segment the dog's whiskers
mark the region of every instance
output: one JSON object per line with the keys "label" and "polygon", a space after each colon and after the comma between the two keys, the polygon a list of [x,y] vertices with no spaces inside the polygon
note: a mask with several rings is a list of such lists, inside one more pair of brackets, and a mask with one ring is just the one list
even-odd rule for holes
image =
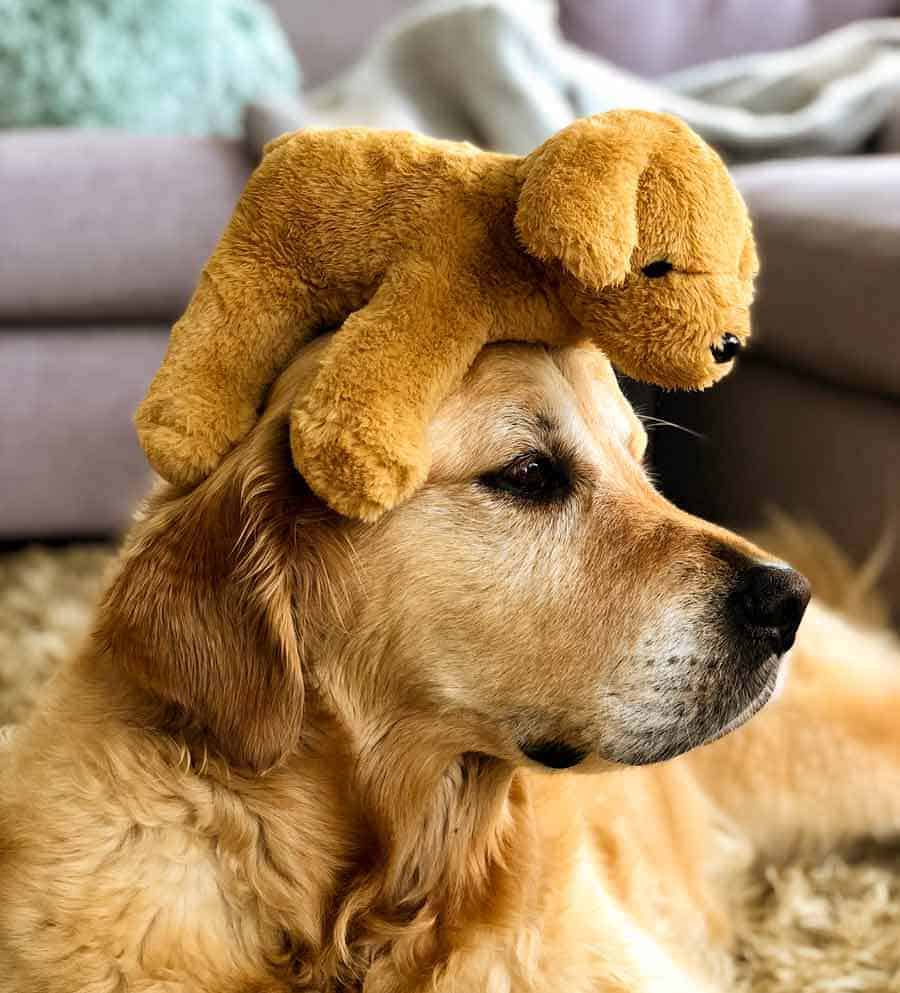
{"label": "dog's whiskers", "polygon": [[638,413],[638,416],[644,426],[649,428],[668,427],[681,431],[691,436],[701,440],[707,440],[707,436],[701,433],[687,427],[665,419],[646,414]]}

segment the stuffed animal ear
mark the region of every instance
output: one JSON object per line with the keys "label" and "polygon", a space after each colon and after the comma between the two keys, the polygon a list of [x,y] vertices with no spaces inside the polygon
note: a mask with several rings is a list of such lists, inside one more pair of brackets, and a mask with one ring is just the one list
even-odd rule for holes
{"label": "stuffed animal ear", "polygon": [[631,256],[638,242],[637,200],[640,181],[651,156],[663,141],[670,140],[679,123],[669,116],[639,111],[616,111],[580,119],[553,136],[521,161],[520,174],[523,178],[515,219],[516,230],[526,251],[545,262],[556,261],[593,291],[621,283],[629,272]]}

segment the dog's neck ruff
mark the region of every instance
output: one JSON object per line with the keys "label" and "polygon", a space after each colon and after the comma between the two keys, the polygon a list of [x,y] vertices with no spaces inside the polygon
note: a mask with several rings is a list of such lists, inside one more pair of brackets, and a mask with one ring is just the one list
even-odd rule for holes
{"label": "dog's neck ruff", "polygon": [[[440,974],[453,959],[465,957],[467,949],[484,943],[473,936],[503,925],[505,916],[517,921],[522,906],[531,903],[537,891],[533,815],[525,778],[505,762],[469,752],[445,761],[424,749],[398,752],[386,738],[367,753],[353,754],[331,746],[330,755],[322,753],[329,735],[313,733],[314,751],[301,748],[300,762],[334,761],[336,752],[345,756],[348,793],[354,798],[353,830],[337,860],[340,870],[333,873],[317,896],[329,909],[318,934],[290,935],[292,974],[313,988],[331,991],[353,988],[374,970],[386,988],[411,989],[417,975]],[[300,889],[308,891],[314,887],[302,880]],[[504,955],[495,943],[495,955]]]}

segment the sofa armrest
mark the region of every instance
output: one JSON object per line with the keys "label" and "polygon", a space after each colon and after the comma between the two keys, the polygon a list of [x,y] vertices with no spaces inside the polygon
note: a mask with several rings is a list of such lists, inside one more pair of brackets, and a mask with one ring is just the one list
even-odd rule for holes
{"label": "sofa armrest", "polygon": [[750,208],[762,262],[758,296],[754,309],[753,351],[779,363],[842,385],[900,399],[900,289],[895,278],[900,251],[900,157],[867,155],[862,156],[768,162],[735,168],[733,172]]}
{"label": "sofa armrest", "polygon": [[0,323],[69,320],[169,320],[183,309],[201,267],[215,243],[249,174],[252,162],[242,142],[208,138],[133,135],[125,132],[64,129],[0,131],[0,316]]}

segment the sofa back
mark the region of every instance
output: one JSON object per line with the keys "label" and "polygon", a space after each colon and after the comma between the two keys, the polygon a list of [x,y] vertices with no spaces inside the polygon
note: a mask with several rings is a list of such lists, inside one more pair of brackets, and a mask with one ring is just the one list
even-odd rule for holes
{"label": "sofa back", "polygon": [[900,15],[900,0],[651,0],[635,4],[624,0],[561,0],[560,21],[564,34],[578,45],[644,75],[651,77],[727,56],[781,49],[804,43],[821,34],[861,18]]}
{"label": "sofa back", "polygon": [[323,82],[351,64],[360,54],[375,31],[390,18],[413,5],[413,0],[268,0],[269,4],[277,13],[296,50],[307,86]]}
{"label": "sofa back", "polygon": [[[900,15],[900,0],[645,0],[639,4],[630,0],[559,0],[560,22],[565,36],[580,46],[645,75],[655,76],[694,64],[739,53],[772,50],[803,43],[827,31],[860,18]],[[413,0],[270,0],[295,46],[308,86],[324,81],[355,60],[378,27],[397,13],[412,6]]]}

